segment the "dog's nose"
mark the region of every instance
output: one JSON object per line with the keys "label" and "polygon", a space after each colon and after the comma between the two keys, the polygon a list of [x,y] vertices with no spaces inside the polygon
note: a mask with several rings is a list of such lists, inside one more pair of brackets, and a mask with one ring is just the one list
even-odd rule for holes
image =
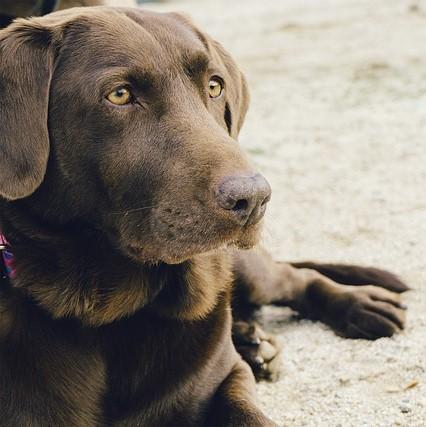
{"label": "dog's nose", "polygon": [[237,220],[240,225],[255,224],[260,221],[265,212],[267,203],[270,199],[271,195],[271,188],[267,180],[259,174],[248,176],[234,176],[228,177],[217,186],[216,195],[217,201],[220,207],[232,213],[233,217]]}

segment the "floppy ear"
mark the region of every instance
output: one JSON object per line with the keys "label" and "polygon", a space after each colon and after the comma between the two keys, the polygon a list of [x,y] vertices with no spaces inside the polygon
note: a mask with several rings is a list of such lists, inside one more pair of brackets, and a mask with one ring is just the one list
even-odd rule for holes
{"label": "floppy ear", "polygon": [[25,20],[21,19],[16,21],[7,28],[0,32],[0,196],[10,200],[19,199],[30,195],[36,190],[44,179],[49,155],[48,110],[49,89],[53,66],[52,34],[50,30],[39,24],[37,20]]}
{"label": "floppy ear", "polygon": [[217,55],[225,67],[230,77],[230,82],[227,82],[225,92],[226,97],[225,116],[225,120],[230,134],[233,138],[237,138],[244,121],[249,105],[250,97],[247,82],[243,74],[232,57],[223,47],[219,42],[210,39],[209,43],[212,48],[210,49],[213,55]]}

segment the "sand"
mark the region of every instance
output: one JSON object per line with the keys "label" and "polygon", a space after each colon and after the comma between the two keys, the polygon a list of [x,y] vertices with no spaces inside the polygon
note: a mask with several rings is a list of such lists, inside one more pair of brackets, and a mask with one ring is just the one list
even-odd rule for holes
{"label": "sand", "polygon": [[264,242],[278,260],[318,260],[380,266],[397,272],[415,289],[403,297],[409,306],[407,330],[394,338],[372,341],[339,339],[330,329],[318,323],[296,320],[287,309],[265,309],[263,319],[268,330],[276,332],[283,347],[283,375],[276,384],[260,383],[258,387],[262,408],[282,426],[343,426],[426,426],[426,54],[426,2],[394,0],[186,0],[170,1],[148,6],[157,10],[180,10],[188,13],[231,51],[248,77],[252,94],[251,107],[240,140],[259,168],[269,179],[273,188],[273,196],[267,216]]}

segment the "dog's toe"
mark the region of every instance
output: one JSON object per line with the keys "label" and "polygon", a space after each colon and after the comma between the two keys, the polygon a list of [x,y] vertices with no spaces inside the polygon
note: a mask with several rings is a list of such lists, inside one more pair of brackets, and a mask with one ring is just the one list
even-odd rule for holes
{"label": "dog's toe", "polygon": [[233,335],[235,346],[242,357],[250,366],[257,380],[262,380],[275,381],[279,378],[280,368],[280,350],[274,338],[270,335],[264,332],[258,325],[253,322],[245,322],[240,321],[234,322],[233,331]]}
{"label": "dog's toe", "polygon": [[337,311],[343,312],[344,316],[340,319],[336,319],[336,323],[340,323],[340,330],[345,336],[356,338],[376,339],[382,337],[389,337],[402,330],[405,325],[405,307],[401,303],[400,296],[390,291],[372,286],[361,286],[355,290],[342,295],[341,301],[342,305],[346,305],[346,309]]}

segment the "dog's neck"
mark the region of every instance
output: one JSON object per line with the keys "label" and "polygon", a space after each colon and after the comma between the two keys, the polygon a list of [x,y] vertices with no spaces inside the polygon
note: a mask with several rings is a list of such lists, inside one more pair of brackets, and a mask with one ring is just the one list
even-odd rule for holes
{"label": "dog's neck", "polygon": [[106,235],[90,227],[69,226],[60,230],[39,223],[24,210],[11,206],[6,207],[2,206],[0,224],[12,247],[16,272],[16,276],[12,281],[13,287],[47,311],[53,318],[77,318],[87,325],[96,326],[110,323],[121,318],[130,316],[140,309],[155,312],[157,315],[185,320],[194,320],[204,317],[213,310],[221,294],[229,295],[231,277],[228,258],[224,252],[214,252],[195,256],[190,260],[178,265],[169,265],[165,264],[149,265],[137,262],[125,256],[110,241]]}

